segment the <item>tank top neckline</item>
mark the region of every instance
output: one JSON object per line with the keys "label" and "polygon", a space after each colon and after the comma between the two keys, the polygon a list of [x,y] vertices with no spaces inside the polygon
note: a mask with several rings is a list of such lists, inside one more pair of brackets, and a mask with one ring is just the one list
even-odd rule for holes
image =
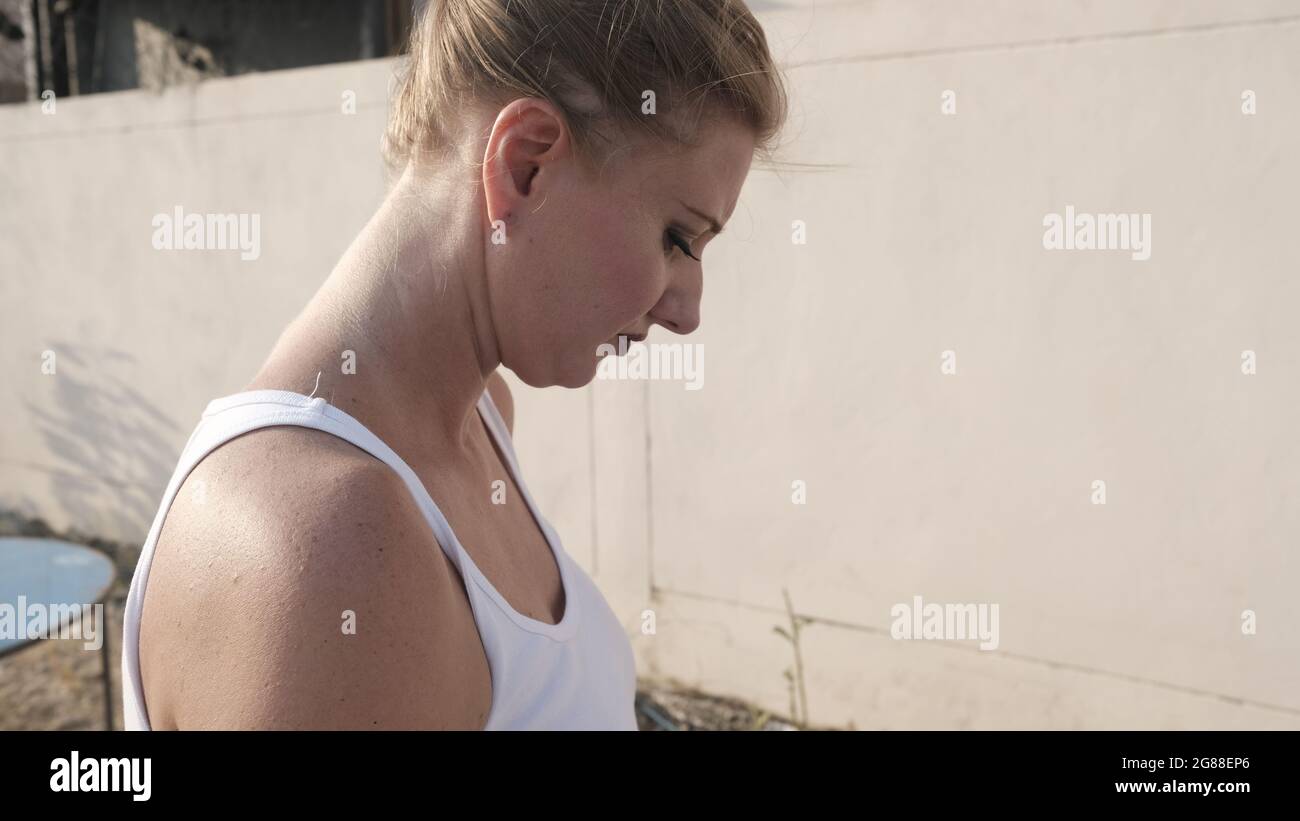
{"label": "tank top neckline", "polygon": [[463,576],[468,575],[508,618],[524,630],[560,641],[568,640],[575,635],[579,616],[575,585],[563,549],[534,502],[518,467],[512,445],[506,438],[504,423],[486,388],[476,404],[486,428],[504,459],[508,470],[551,551],[557,566],[565,600],[564,612],[559,622],[552,624],[524,615],[516,610],[478,568],[423,483],[402,457],[361,422],[321,397],[313,397],[282,389],[255,389],[213,399],[204,410],[201,418],[206,419],[229,409],[244,405],[266,403],[287,405],[317,412],[347,427],[354,427],[365,435],[386,458],[380,458],[400,473],[407,473],[418,490],[417,502],[425,501],[450,538]]}

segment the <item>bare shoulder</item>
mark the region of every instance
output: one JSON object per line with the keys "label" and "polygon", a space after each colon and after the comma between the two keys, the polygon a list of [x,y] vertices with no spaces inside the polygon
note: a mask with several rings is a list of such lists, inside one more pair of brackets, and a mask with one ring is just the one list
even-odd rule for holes
{"label": "bare shoulder", "polygon": [[513,429],[514,411],[513,398],[505,379],[501,376],[499,371],[493,371],[487,381],[487,387],[493,402],[496,406],[506,424],[508,430],[513,436]]}
{"label": "bare shoulder", "polygon": [[186,480],[167,517],[152,564],[141,618],[141,671],[151,723],[158,727],[255,729],[480,728],[492,700],[486,661],[464,588],[400,477],[385,464],[337,437],[302,427],[273,427],[240,436],[209,454]]}

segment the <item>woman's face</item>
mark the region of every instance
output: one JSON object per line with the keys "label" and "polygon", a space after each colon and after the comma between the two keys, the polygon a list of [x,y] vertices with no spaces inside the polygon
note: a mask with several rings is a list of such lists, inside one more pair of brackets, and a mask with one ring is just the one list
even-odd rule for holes
{"label": "woman's face", "polygon": [[599,171],[585,170],[573,154],[565,132],[542,107],[505,124],[499,118],[486,152],[492,158],[494,142],[502,156],[489,160],[483,173],[489,214],[495,219],[506,215],[503,244],[489,241],[485,248],[489,303],[501,361],[528,385],[580,387],[591,381],[607,344],[617,347],[619,334],[640,338],[656,323],[678,334],[690,334],[700,323],[703,264],[686,253],[702,259],[716,228],[728,222],[749,169],[755,148],[753,136],[744,126],[729,120],[713,122],[693,149],[644,138],[616,151]]}

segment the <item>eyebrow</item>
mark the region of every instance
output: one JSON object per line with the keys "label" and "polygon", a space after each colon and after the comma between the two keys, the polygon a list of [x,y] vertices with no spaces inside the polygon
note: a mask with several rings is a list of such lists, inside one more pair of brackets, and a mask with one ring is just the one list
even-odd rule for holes
{"label": "eyebrow", "polygon": [[715,236],[723,232],[723,227],[716,219],[703,212],[696,209],[682,201],[678,200],[680,204],[696,216],[706,221],[710,226],[711,231]]}

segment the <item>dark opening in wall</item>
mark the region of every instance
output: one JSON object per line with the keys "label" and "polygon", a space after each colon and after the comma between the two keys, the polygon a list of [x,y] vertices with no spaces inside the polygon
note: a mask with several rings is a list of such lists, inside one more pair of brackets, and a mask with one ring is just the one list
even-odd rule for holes
{"label": "dark opening in wall", "polygon": [[392,56],[400,52],[411,25],[411,0],[126,0],[0,0],[0,102],[36,100],[47,88],[60,97],[137,88],[156,89],[215,77]]}

